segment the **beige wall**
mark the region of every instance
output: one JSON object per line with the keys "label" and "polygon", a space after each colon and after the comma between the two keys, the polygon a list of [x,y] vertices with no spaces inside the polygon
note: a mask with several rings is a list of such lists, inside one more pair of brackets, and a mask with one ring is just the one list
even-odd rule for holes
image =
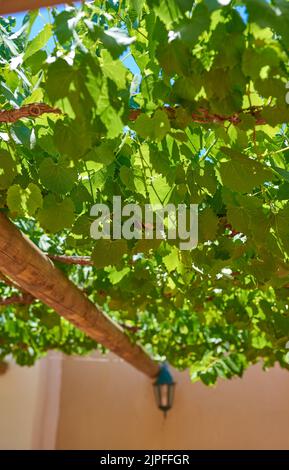
{"label": "beige wall", "polygon": [[10,361],[8,371],[3,375],[0,375],[0,450],[8,450],[55,449],[55,442],[57,425],[61,379],[61,356],[53,354],[42,360],[37,362],[35,366],[31,367],[20,367]]}
{"label": "beige wall", "polygon": [[0,376],[0,449],[26,449],[30,449],[34,447],[36,437],[35,430],[39,412],[41,412],[41,403],[39,400],[39,390],[41,378],[41,363],[32,368],[25,367],[21,368],[11,363],[8,370],[5,374]]}
{"label": "beige wall", "polygon": [[87,358],[63,358],[53,354],[32,368],[21,368],[12,364],[6,374],[0,377],[0,449],[108,449],[216,449],[237,448],[242,449],[261,448],[289,449],[289,373],[276,368],[264,374],[259,367],[252,367],[241,380],[221,381],[215,388],[208,388],[201,384],[190,384],[187,373],[174,373],[177,383],[175,404],[166,421],[155,405],[151,383],[146,377],[112,355],[102,359],[98,356]]}
{"label": "beige wall", "polygon": [[278,368],[265,373],[258,367],[251,368],[241,380],[221,381],[216,388],[207,388],[201,384],[190,384],[187,373],[174,373],[177,384],[175,405],[165,422],[155,404],[150,380],[110,354],[110,360],[70,358],[64,359],[57,444],[57,449],[216,449],[228,448],[249,449],[289,449],[289,373]]}

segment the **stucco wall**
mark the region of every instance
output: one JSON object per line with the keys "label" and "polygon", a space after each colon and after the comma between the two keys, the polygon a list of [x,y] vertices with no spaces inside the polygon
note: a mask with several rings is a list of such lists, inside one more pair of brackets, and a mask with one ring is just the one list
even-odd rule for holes
{"label": "stucco wall", "polygon": [[222,381],[214,388],[207,388],[201,384],[191,384],[187,373],[174,373],[177,384],[175,405],[165,421],[155,404],[150,381],[127,364],[110,355],[107,360],[70,358],[64,359],[57,443],[57,449],[224,449],[228,448],[249,449],[289,449],[289,373],[278,368],[265,373],[258,367],[251,368],[241,380]]}
{"label": "stucco wall", "polygon": [[276,368],[265,373],[258,367],[251,368],[242,379],[221,382],[214,388],[207,388],[201,384],[191,384],[187,374],[175,373],[177,383],[175,404],[166,421],[155,405],[151,383],[147,378],[114,356],[83,358],[63,358],[53,354],[45,360],[38,362],[34,368],[21,368],[12,364],[8,372],[0,378],[0,449],[43,449],[47,448],[70,449],[212,449],[232,448],[247,449],[289,449],[289,373]]}
{"label": "stucco wall", "polygon": [[3,375],[0,375],[0,450],[8,450],[55,449],[55,443],[56,433],[58,418],[58,414],[61,379],[61,356],[54,354],[38,362],[32,367],[20,367],[10,361],[8,371]]}
{"label": "stucco wall", "polygon": [[39,362],[34,368],[21,368],[11,363],[9,368],[5,375],[0,375],[0,449],[30,449],[34,447],[36,438],[35,429],[38,415],[41,410],[42,403],[39,400],[39,390],[41,378],[41,365]]}

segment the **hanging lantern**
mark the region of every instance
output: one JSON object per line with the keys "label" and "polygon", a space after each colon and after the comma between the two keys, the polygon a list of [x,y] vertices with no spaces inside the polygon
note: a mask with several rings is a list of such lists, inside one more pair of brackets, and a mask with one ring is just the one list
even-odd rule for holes
{"label": "hanging lantern", "polygon": [[160,366],[160,371],[158,376],[154,384],[154,389],[156,401],[158,408],[164,413],[165,417],[167,413],[172,407],[174,398],[174,391],[175,383],[167,365],[165,363]]}

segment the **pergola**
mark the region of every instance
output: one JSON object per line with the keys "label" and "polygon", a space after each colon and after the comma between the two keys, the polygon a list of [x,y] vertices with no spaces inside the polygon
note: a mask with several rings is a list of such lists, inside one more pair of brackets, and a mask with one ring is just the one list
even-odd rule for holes
{"label": "pergola", "polygon": [[[0,271],[26,292],[42,301],[83,331],[89,336],[106,347],[145,374],[152,378],[157,376],[159,369],[158,364],[150,358],[140,346],[132,343],[121,327],[114,322],[87,298],[85,294],[72,283],[53,263],[47,256],[43,253],[24,235],[16,227],[4,214],[0,214]],[[60,0],[0,0],[0,15],[35,9],[60,4]]]}
{"label": "pergola", "polygon": [[63,3],[73,3],[71,2],[62,2],[58,0],[0,0],[0,13],[1,15],[23,11],[28,10],[38,9],[38,8],[51,6]]}

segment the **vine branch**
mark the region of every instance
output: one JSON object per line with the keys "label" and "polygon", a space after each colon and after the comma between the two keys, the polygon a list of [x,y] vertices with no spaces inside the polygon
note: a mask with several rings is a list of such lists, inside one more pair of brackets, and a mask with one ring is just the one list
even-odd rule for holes
{"label": "vine branch", "polygon": [[41,115],[46,113],[61,114],[60,109],[52,107],[44,103],[34,103],[25,105],[17,109],[7,110],[0,110],[0,123],[12,123],[17,121],[23,118],[35,118]]}
{"label": "vine branch", "polygon": [[58,255],[54,255],[46,253],[46,254],[51,260],[60,262],[65,264],[74,265],[89,266],[93,266],[93,262],[89,256],[78,256]]}
{"label": "vine branch", "polygon": [[[265,120],[261,115],[263,108],[262,106],[250,106],[252,107],[245,108],[231,115],[222,115],[211,112],[204,108],[200,108],[195,112],[191,113],[192,122],[204,124],[213,123],[217,123],[221,124],[227,121],[235,125],[239,124],[242,120],[242,114],[250,115],[256,119],[256,125],[266,124]],[[177,107],[164,107],[163,109],[167,114],[170,119],[175,119],[177,110],[181,108]],[[129,114],[129,120],[134,121],[143,112],[139,109],[132,109]]]}
{"label": "vine branch", "polygon": [[35,300],[35,298],[31,295],[27,293],[23,293],[22,295],[14,295],[5,299],[1,299],[0,297],[0,306],[4,306],[17,304],[28,305],[32,304]]}
{"label": "vine branch", "polygon": [[[217,123],[221,124],[227,121],[235,125],[239,124],[242,120],[242,114],[250,115],[256,119],[256,125],[266,124],[265,118],[262,118],[261,113],[263,108],[258,106],[251,106],[231,115],[222,115],[211,112],[204,108],[200,108],[195,112],[191,113],[192,121],[193,122],[202,124]],[[15,122],[23,118],[35,118],[46,113],[60,114],[62,113],[60,109],[52,107],[44,103],[35,103],[26,105],[17,109],[7,110],[0,110],[0,122],[11,123]],[[170,119],[175,119],[178,107],[166,107],[162,108],[167,114]],[[134,122],[142,112],[142,109],[131,109],[129,115],[129,120]]]}

